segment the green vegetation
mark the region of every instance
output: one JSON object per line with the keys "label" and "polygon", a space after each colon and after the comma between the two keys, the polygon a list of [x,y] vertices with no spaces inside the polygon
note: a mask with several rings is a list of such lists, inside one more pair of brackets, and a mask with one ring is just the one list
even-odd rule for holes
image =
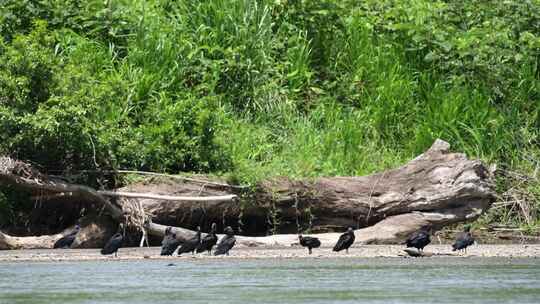
{"label": "green vegetation", "polygon": [[[449,141],[454,149],[521,175],[520,179],[509,173],[500,177],[499,190],[502,199],[529,205],[528,212],[509,205],[489,213],[489,221],[536,227],[540,224],[540,67],[540,0],[485,1],[377,0],[357,1],[261,0],[257,1],[195,0],[176,1],[166,0],[135,1],[121,0],[58,1],[0,0],[0,152],[40,164],[44,171],[64,173],[115,168],[171,172],[195,172],[225,175],[235,182],[250,183],[281,174],[295,178],[328,175],[362,175],[396,166],[428,148],[436,137]],[[95,183],[96,175],[87,174],[85,183]]]}

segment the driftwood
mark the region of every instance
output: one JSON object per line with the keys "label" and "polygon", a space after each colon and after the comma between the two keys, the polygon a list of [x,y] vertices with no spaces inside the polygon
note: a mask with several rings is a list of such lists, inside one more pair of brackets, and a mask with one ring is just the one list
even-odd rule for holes
{"label": "driftwood", "polygon": [[[178,227],[193,228],[198,225],[205,227],[216,221],[222,230],[226,224],[250,234],[264,234],[271,230],[293,234],[276,235],[261,237],[238,237],[239,243],[250,246],[257,245],[278,245],[287,246],[297,243],[296,231],[308,229],[315,232],[340,231],[349,226],[355,227],[357,242],[368,243],[397,243],[421,226],[430,223],[437,229],[450,224],[474,220],[490,207],[495,197],[490,178],[491,174],[480,161],[467,159],[463,154],[449,152],[449,144],[438,139],[429,150],[401,167],[368,176],[358,177],[337,177],[321,178],[309,181],[294,181],[287,179],[274,179],[260,183],[250,195],[242,195],[238,201],[234,189],[215,185],[161,180],[132,185],[115,191],[99,191],[83,186],[48,180],[46,176],[22,173],[17,170],[0,170],[0,182],[9,182],[23,188],[49,192],[44,194],[75,193],[79,199],[84,198],[105,206],[109,214],[118,221],[122,221],[129,212],[121,201],[136,201],[147,216],[145,227],[149,235],[162,236],[167,225],[176,227],[177,238],[181,239],[193,236],[193,230]],[[317,235],[325,246],[333,244],[340,233],[322,233]],[[109,195],[118,197],[113,203],[105,197]],[[203,196],[219,197],[215,200],[199,198]],[[190,200],[185,197],[199,197]]]}
{"label": "driftwood", "polygon": [[[234,224],[234,220],[240,217],[245,225],[251,222],[263,230],[269,227],[264,225],[271,219],[273,213],[277,213],[281,222],[280,228],[294,234],[298,226],[309,224],[312,231],[345,230],[348,225],[359,229],[355,231],[357,240],[366,243],[397,243],[424,224],[432,224],[436,230],[450,224],[474,220],[490,207],[495,198],[488,171],[480,161],[468,160],[465,155],[457,153],[449,153],[449,143],[437,140],[428,151],[401,167],[372,175],[361,177],[345,177],[323,178],[308,182],[301,182],[282,179],[263,182],[247,206],[241,204],[219,203],[196,205],[191,203],[176,205],[153,200],[143,200],[142,204],[156,222],[165,223],[172,226],[176,223],[183,223],[179,226],[193,226],[202,221],[201,216],[207,222],[221,222],[224,217]],[[287,245],[297,241],[295,235],[276,235],[267,237],[245,238],[246,242]],[[161,236],[165,228],[151,223],[148,233]],[[131,190],[155,190],[156,185],[148,185],[135,189],[134,186],[126,187]],[[337,234],[319,234],[323,240],[335,241]],[[182,237],[191,237],[191,231],[183,229],[176,233]],[[173,185],[167,185],[167,191],[180,191]]]}
{"label": "driftwood", "polygon": [[[102,217],[98,218],[90,217],[84,217],[79,220],[80,227],[82,227],[72,245],[73,248],[95,248],[103,246],[104,244],[116,230],[116,223],[108,217]],[[9,235],[0,231],[0,250],[13,249],[45,249],[52,248],[54,244],[57,240],[73,231],[74,226],[69,226],[60,233],[51,235],[33,236],[18,237]]]}
{"label": "driftwood", "polygon": [[62,180],[53,178],[40,173],[30,165],[20,161],[14,160],[8,157],[0,157],[0,183],[13,185],[19,188],[40,193],[47,192],[55,194],[58,193],[68,193],[72,196],[81,199],[81,201],[95,202],[104,206],[107,210],[114,218],[121,219],[123,215],[121,208],[113,204],[103,196],[99,194],[96,190],[86,186],[67,183]]}
{"label": "driftwood", "polygon": [[0,232],[0,250],[13,249],[39,249],[52,248],[55,242],[63,236],[63,234],[58,234],[41,236],[21,237],[11,236],[4,233]]}

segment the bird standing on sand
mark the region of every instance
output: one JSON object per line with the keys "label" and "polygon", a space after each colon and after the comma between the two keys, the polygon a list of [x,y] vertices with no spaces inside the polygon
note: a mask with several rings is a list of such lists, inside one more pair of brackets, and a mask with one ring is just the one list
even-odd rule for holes
{"label": "bird standing on sand", "polygon": [[200,226],[198,226],[196,235],[190,239],[186,240],[180,247],[178,250],[178,255],[180,255],[183,253],[191,252],[193,254],[198,246],[199,246],[201,239],[201,235]]}
{"label": "bird standing on sand", "polygon": [[216,248],[215,252],[214,253],[215,256],[224,254],[228,256],[229,255],[229,251],[233,248],[236,242],[233,229],[229,226],[228,226],[224,229],[225,235],[220,241]]}
{"label": "bird standing on sand", "polygon": [[161,254],[159,255],[165,256],[169,256],[173,254],[181,243],[181,241],[176,238],[176,234],[172,232],[172,227],[167,227],[165,231],[165,235],[162,241],[162,247]]}
{"label": "bird standing on sand", "polygon": [[304,247],[307,247],[308,249],[309,254],[312,254],[312,248],[316,248],[320,247],[321,243],[319,239],[314,237],[304,237],[301,235],[298,236],[300,244],[300,245]]}
{"label": "bird standing on sand", "polygon": [[80,230],[80,226],[76,225],[73,231],[56,241],[53,246],[54,249],[61,248],[70,248]]}
{"label": "bird standing on sand", "polygon": [[106,255],[113,254],[113,252],[115,257],[119,256],[118,255],[117,252],[120,247],[122,246],[124,237],[123,236],[122,232],[124,225],[121,223],[116,234],[112,236],[106,244],[101,251],[101,254]]}
{"label": "bird standing on sand", "polygon": [[423,248],[429,244],[431,242],[430,237],[430,232],[432,229],[431,225],[427,225],[422,227],[417,231],[411,234],[407,240],[405,241],[407,247],[412,247],[416,248],[421,251],[423,251]]}
{"label": "bird standing on sand", "polygon": [[459,250],[460,251],[464,251],[466,254],[466,248],[474,243],[475,241],[470,231],[470,225],[466,225],[464,228],[464,231],[458,234],[455,243],[451,246],[453,247],[453,251]]}
{"label": "bird standing on sand", "polygon": [[213,247],[217,243],[218,239],[218,238],[215,232],[216,232],[216,223],[212,223],[211,229],[210,233],[205,236],[201,241],[199,245],[196,250],[197,253],[200,253],[204,251],[208,251],[209,256]]}
{"label": "bird standing on sand", "polygon": [[341,235],[338,241],[335,246],[334,245],[333,251],[337,252],[341,251],[345,249],[347,254],[350,246],[354,243],[355,239],[355,236],[354,231],[352,227],[349,227],[347,231]]}

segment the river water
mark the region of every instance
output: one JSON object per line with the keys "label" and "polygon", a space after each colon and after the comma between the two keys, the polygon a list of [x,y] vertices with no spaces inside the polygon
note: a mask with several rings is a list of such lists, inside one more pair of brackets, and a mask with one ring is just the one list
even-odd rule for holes
{"label": "river water", "polygon": [[224,258],[220,259],[120,260],[72,262],[0,262],[0,303],[12,304],[57,303],[209,303],[213,302],[226,303],[459,303],[540,303],[540,259],[482,258],[369,258],[313,259],[309,258],[293,259],[244,259]]}

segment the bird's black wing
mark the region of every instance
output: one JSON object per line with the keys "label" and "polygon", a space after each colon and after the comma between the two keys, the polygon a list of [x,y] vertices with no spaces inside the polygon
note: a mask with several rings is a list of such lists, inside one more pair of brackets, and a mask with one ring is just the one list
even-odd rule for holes
{"label": "bird's black wing", "polygon": [[53,247],[53,248],[57,249],[58,248],[69,248],[74,241],[76,237],[76,235],[68,235],[66,236],[65,236],[56,241]]}
{"label": "bird's black wing", "polygon": [[235,246],[236,240],[234,236],[229,237],[225,236],[219,243],[216,248],[214,255],[220,255],[225,254]]}
{"label": "bird's black wing", "polygon": [[122,246],[123,241],[123,237],[121,234],[117,234],[111,238],[103,248],[101,251],[102,254],[111,254],[115,252]]}
{"label": "bird's black wing", "polygon": [[453,251],[464,249],[464,248],[468,246],[467,245],[465,241],[463,240],[456,240],[454,244],[452,245],[453,249]]}
{"label": "bird's black wing", "polygon": [[319,239],[317,238],[313,238],[312,243],[312,248],[316,248],[320,247],[321,243]]}
{"label": "bird's black wing", "polygon": [[305,247],[318,248],[321,244],[320,240],[318,238],[312,237],[303,237],[303,245],[301,241],[301,245]]}
{"label": "bird's black wing", "polygon": [[214,234],[207,234],[201,241],[201,242],[197,248],[196,251],[198,253],[206,251],[211,250],[214,245],[216,245],[217,241],[217,236]]}
{"label": "bird's black wing", "polygon": [[181,243],[180,241],[175,238],[171,238],[173,237],[165,239],[162,242],[162,247],[161,254],[162,256],[167,255],[172,255],[176,250]]}
{"label": "bird's black wing", "polygon": [[469,246],[474,244],[475,242],[475,240],[471,233],[468,233],[468,244]]}
{"label": "bird's black wing", "polygon": [[188,240],[182,244],[178,250],[178,255],[185,253],[192,252],[197,246],[198,245],[191,241],[193,240]]}
{"label": "bird's black wing", "polygon": [[458,235],[455,242],[452,246],[454,251],[463,249],[473,244],[475,239],[471,237],[473,236],[468,232],[463,232],[459,234]]}
{"label": "bird's black wing", "polygon": [[419,231],[415,231],[417,232],[412,233],[407,239],[406,241],[407,245],[412,242],[413,242],[418,239],[419,236],[421,232]]}
{"label": "bird's black wing", "polygon": [[421,243],[425,242],[429,237],[429,236],[426,232],[422,231],[417,231],[412,234],[409,237],[406,242],[407,246],[410,247],[415,245]]}
{"label": "bird's black wing", "polygon": [[166,234],[163,238],[162,243],[161,241],[162,246],[168,243],[174,238],[172,234]]}
{"label": "bird's black wing", "polygon": [[349,233],[345,233],[341,235],[338,241],[332,250],[338,252],[342,250],[347,249],[351,246],[354,241],[354,235],[352,235]]}

